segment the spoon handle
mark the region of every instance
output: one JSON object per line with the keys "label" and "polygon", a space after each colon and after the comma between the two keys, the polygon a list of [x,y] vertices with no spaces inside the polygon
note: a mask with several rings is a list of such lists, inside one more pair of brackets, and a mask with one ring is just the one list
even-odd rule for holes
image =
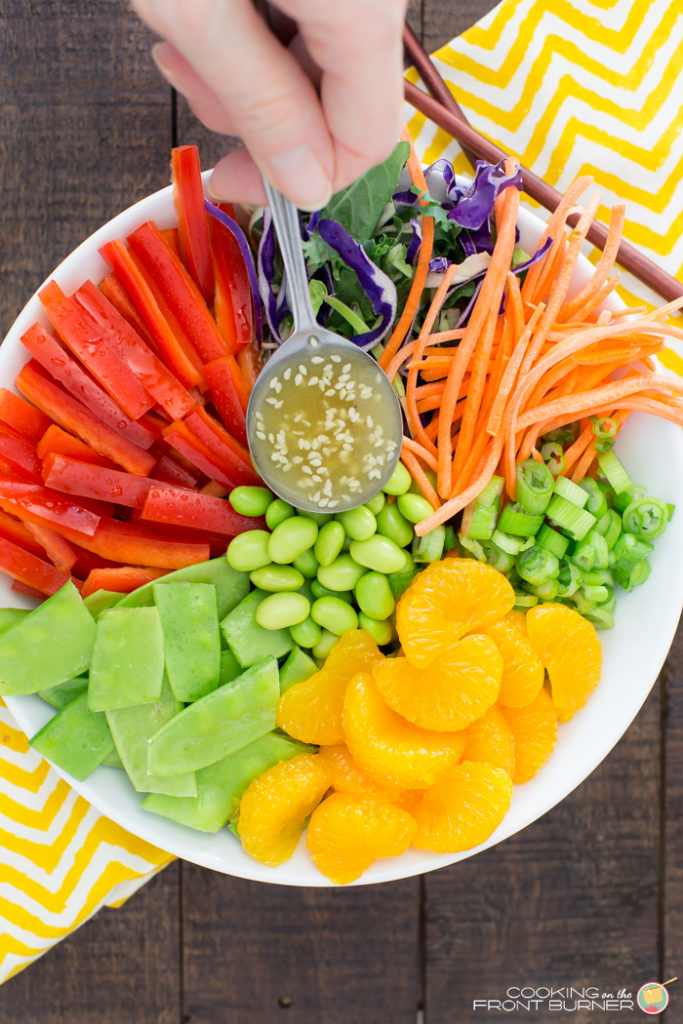
{"label": "spoon handle", "polygon": [[282,256],[286,278],[286,291],[294,321],[294,333],[318,328],[310,297],[308,280],[301,242],[301,234],[298,210],[294,204],[264,179],[264,183]]}

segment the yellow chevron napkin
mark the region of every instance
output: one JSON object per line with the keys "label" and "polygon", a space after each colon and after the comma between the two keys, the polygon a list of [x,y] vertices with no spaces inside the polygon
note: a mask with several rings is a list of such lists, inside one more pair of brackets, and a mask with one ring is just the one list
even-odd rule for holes
{"label": "yellow chevron napkin", "polygon": [[[617,198],[628,202],[625,236],[680,279],[683,269],[683,11],[677,0],[504,0],[489,15],[436,53],[437,66],[475,126],[561,190],[578,174],[592,174],[604,197],[603,220]],[[172,858],[129,834],[91,808],[32,750],[0,701],[0,981],[5,980],[89,918],[104,904],[117,905]],[[409,106],[405,116],[425,163],[444,155],[453,158],[457,169],[466,173],[470,167],[455,143]],[[622,295],[631,304],[659,301],[638,282],[622,274]],[[661,358],[665,365],[683,376],[683,350],[668,349]]]}
{"label": "yellow chevron napkin", "polygon": [[[683,4],[675,0],[504,0],[475,26],[437,51],[434,56],[438,70],[475,127],[562,192],[578,175],[591,174],[604,199],[597,217],[608,222],[610,206],[621,199],[628,205],[624,236],[676,278],[683,281]],[[405,108],[409,129],[426,164],[444,155],[454,159],[456,170],[467,174],[471,167],[454,141],[411,107]],[[620,292],[627,305],[659,305],[664,301],[622,270]],[[683,376],[683,347],[672,341],[659,358],[667,368]],[[596,261],[600,255],[594,250],[588,257]]]}

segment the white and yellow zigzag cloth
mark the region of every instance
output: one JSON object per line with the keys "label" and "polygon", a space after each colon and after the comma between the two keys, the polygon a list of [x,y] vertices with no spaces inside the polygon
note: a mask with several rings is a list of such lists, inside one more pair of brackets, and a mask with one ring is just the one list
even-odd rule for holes
{"label": "white and yellow zigzag cloth", "polygon": [[[628,205],[624,236],[672,275],[683,281],[683,4],[673,0],[505,0],[476,25],[435,53],[437,68],[474,126],[562,192],[578,175],[591,174],[604,197],[598,217],[607,223],[610,206],[621,199]],[[448,135],[406,106],[409,129],[427,164],[445,154],[453,158],[457,169],[466,174],[470,166]],[[627,304],[659,304],[663,301],[623,271],[620,291]],[[669,347],[660,358],[664,365],[683,376],[683,347]]]}
{"label": "white and yellow zigzag cloth", "polygon": [[76,794],[29,745],[0,700],[0,982],[9,978],[93,915],[103,905],[117,906],[172,858],[168,854],[135,837],[94,810],[84,799]]}
{"label": "white and yellow zigzag cloth", "polygon": [[[475,126],[561,190],[578,174],[592,174],[604,194],[603,220],[608,206],[620,198],[627,201],[626,237],[677,277],[683,270],[683,8],[678,0],[505,0],[481,22],[437,52],[438,67]],[[32,751],[0,702],[0,981],[6,979],[86,920],[103,904],[116,905],[171,858],[132,836],[93,810]],[[455,144],[409,107],[406,114],[419,151],[427,163],[447,152],[464,173],[469,167]],[[643,286],[623,275],[626,302],[657,301]],[[683,358],[671,350],[662,358],[669,368],[683,374]]]}

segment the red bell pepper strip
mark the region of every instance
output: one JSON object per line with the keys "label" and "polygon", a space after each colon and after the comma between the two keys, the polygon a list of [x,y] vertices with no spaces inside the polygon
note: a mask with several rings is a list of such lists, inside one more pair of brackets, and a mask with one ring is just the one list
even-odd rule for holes
{"label": "red bell pepper strip", "polygon": [[180,245],[179,232],[177,228],[170,228],[168,229],[161,229],[160,233],[169,249],[176,255],[178,259],[182,260],[181,250]]}
{"label": "red bell pepper strip", "polygon": [[155,463],[154,457],[117,434],[95,417],[86,407],[66,393],[62,388],[48,377],[36,362],[32,360],[21,369],[16,379],[16,385],[25,397],[55,421],[64,429],[75,434],[97,452],[109,458],[130,472],[142,475],[148,474]]}
{"label": "red bell pepper strip", "polygon": [[23,399],[5,388],[0,388],[0,420],[10,425],[14,430],[33,441],[37,442],[49,427],[51,422],[49,418]]}
{"label": "red bell pepper strip", "polygon": [[[45,600],[45,595],[39,591],[15,579],[12,584],[11,589],[15,592],[41,602]],[[79,581],[75,580],[73,581],[77,587]]]}
{"label": "red bell pepper strip", "polygon": [[242,445],[213,417],[203,408],[198,407],[185,418],[184,422],[199,439],[214,455],[230,474],[240,474],[240,479],[244,482],[260,484],[260,478],[253,467],[248,449]]}
{"label": "red bell pepper strip", "polygon": [[248,393],[253,389],[261,369],[261,355],[257,346],[253,342],[240,350],[237,356],[238,365],[246,382]]}
{"label": "red bell pepper strip", "polygon": [[253,320],[251,288],[247,271],[239,245],[234,236],[224,225],[212,218],[211,225],[211,238],[214,260],[215,286],[215,306],[218,325],[229,351],[234,352],[251,342],[253,337]]}
{"label": "red bell pepper strip", "polygon": [[235,375],[241,375],[234,357],[227,356],[204,365],[204,371],[210,390],[213,403],[225,426],[242,445],[247,446],[246,419],[245,412],[235,385]]}
{"label": "red bell pepper strip", "polygon": [[127,240],[133,252],[157,284],[203,364],[226,354],[226,348],[215,323],[196,285],[182,264],[168,248],[155,225],[149,221],[133,232]]}
{"label": "red bell pepper strip", "polygon": [[0,570],[25,586],[29,587],[38,592],[41,597],[53,595],[69,580],[69,576],[55,567],[23,549],[5,538],[0,538]]}
{"label": "red bell pepper strip", "polygon": [[123,410],[135,420],[154,405],[154,399],[110,345],[97,325],[78,303],[67,297],[53,279],[40,291],[39,297],[49,319],[67,346]]}
{"label": "red bell pepper strip", "polygon": [[110,271],[99,283],[98,289],[108,301],[146,343],[149,346],[153,346],[154,342],[146,327],[140,318],[130,296],[117,277],[114,271]]}
{"label": "red bell pepper strip", "polygon": [[214,455],[188,428],[182,421],[177,421],[169,426],[164,432],[164,437],[168,444],[191,463],[199,472],[217,480],[229,490],[238,485],[237,480],[229,478],[225,470],[219,463]]}
{"label": "red bell pepper strip", "polygon": [[177,213],[180,250],[184,264],[200,291],[208,307],[212,306],[214,295],[214,271],[207,215],[204,204],[204,196],[198,151],[196,146],[187,145],[173,148],[171,156],[171,174],[174,187],[174,200]]}
{"label": "red bell pepper strip", "polygon": [[99,516],[82,506],[74,504],[62,495],[41,485],[6,477],[0,477],[0,508],[24,522],[45,526],[65,535],[63,531],[70,531],[76,543],[83,544],[84,540],[93,537],[101,521]]}
{"label": "red bell pepper strip", "polygon": [[98,466],[67,457],[52,454],[47,456],[43,464],[43,478],[46,485],[62,493],[113,502],[115,504],[136,508],[142,508],[150,488],[155,483],[163,488],[166,484],[148,478]]}
{"label": "red bell pepper strip", "polygon": [[81,440],[66,432],[53,423],[47,430],[38,443],[36,450],[39,457],[42,461],[51,453],[77,459],[97,465],[111,468],[115,468],[115,463],[97,453]]}
{"label": "red bell pepper strip", "polygon": [[0,422],[0,455],[13,471],[19,475],[35,482],[41,482],[41,464],[34,443],[4,424]]}
{"label": "red bell pepper strip", "polygon": [[143,268],[135,256],[121,241],[117,240],[106,244],[99,250],[101,255],[114,270],[118,278],[129,294],[142,320],[154,341],[158,353],[168,368],[186,388],[198,385],[202,379],[201,373],[194,361],[184,349],[181,341],[167,321]]}
{"label": "red bell pepper strip", "polygon": [[88,280],[75,294],[75,299],[90,315],[100,328],[107,331],[118,354],[165,412],[173,419],[185,414],[194,406],[194,399],[183,385],[154,353],[131,325],[94,285]]}
{"label": "red bell pepper strip", "polygon": [[181,488],[161,488],[153,485],[149,491],[141,515],[141,519],[192,529],[200,529],[231,537],[250,529],[263,529],[266,521],[262,518],[247,517],[237,514],[227,500]]}
{"label": "red bell pepper strip", "polygon": [[7,514],[3,511],[0,511],[0,536],[12,541],[27,550],[37,555],[43,554],[43,547],[36,542],[35,538],[24,523]]}
{"label": "red bell pepper strip", "polygon": [[111,561],[126,565],[135,565],[172,570],[207,560],[210,556],[210,545],[204,542],[198,543],[162,540],[158,537],[156,532],[136,524],[102,519],[93,537],[80,537],[63,529],[59,532],[87,550]]}
{"label": "red bell pepper strip", "polygon": [[210,480],[205,485],[200,488],[200,493],[215,497],[222,498],[227,496],[228,490],[214,480]]}
{"label": "red bell pepper strip", "polygon": [[39,323],[35,323],[22,337],[22,343],[52,378],[58,381],[71,394],[82,403],[100,420],[118,434],[143,448],[149,448],[155,438],[155,433],[149,430],[143,423],[134,421],[56,340]]}
{"label": "red bell pepper strip", "polygon": [[169,455],[162,455],[157,462],[154,468],[155,478],[163,482],[185,487],[192,487],[197,484],[198,475],[192,473]]}
{"label": "red bell pepper strip", "polygon": [[50,560],[61,572],[70,573],[77,560],[77,554],[73,547],[62,537],[54,531],[46,527],[33,523],[28,523],[27,528],[42,547]]}
{"label": "red bell pepper strip", "polygon": [[167,569],[130,566],[111,568],[96,568],[90,571],[82,587],[81,594],[84,598],[99,590],[122,593],[129,593],[141,586],[157,579],[166,573]]}

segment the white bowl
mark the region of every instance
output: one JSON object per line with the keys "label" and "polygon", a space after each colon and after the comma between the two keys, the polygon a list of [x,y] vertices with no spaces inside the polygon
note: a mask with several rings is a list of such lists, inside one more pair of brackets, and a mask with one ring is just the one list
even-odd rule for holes
{"label": "white bowl", "polygon": [[[628,728],[651,690],[673,640],[683,600],[683,574],[679,566],[683,544],[683,433],[670,423],[637,413],[630,417],[616,446],[634,480],[647,488],[648,492],[678,506],[678,511],[656,544],[649,580],[630,594],[619,594],[614,628],[600,634],[605,659],[600,685],[587,704],[569,723],[560,726],[558,743],[548,763],[531,782],[515,787],[510,812],[486,843],[460,854],[437,855],[412,849],[399,858],[377,862],[356,884],[384,882],[433,870],[463,860],[506,839],[538,819],[575,789],[599,764]],[[226,830],[212,836],[197,832],[141,809],[142,795],[136,793],[121,770],[99,767],[86,781],[77,781],[55,766],[57,772],[99,811],[138,836],[186,860],[231,875],[265,882],[303,886],[325,886],[331,884],[317,871],[302,842],[292,858],[278,868],[267,868],[248,857],[235,837]],[[137,203],[102,227],[65,259],[52,275],[67,293],[79,287],[88,276],[98,283],[108,270],[97,249],[107,241],[124,237],[142,222],[152,219],[163,229],[177,224],[170,186]],[[0,348],[0,384],[9,388],[27,357],[19,338],[36,319],[47,324],[36,293],[27,303]],[[8,708],[29,737],[55,713],[39,696],[6,697]],[[527,252],[534,252],[544,225],[536,216],[522,208],[519,215],[520,243]],[[6,577],[0,577],[0,606],[30,604],[12,591]],[[593,270],[582,257],[573,284],[581,288]],[[612,298],[615,309],[622,304]]]}

